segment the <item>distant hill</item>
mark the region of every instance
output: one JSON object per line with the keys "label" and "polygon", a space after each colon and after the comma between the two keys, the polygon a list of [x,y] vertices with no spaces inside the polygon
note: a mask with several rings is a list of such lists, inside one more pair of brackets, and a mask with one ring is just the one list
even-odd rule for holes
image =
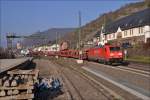
{"label": "distant hill", "polygon": [[58,35],[57,36],[60,37],[64,36],[66,34],[74,31],[76,29],[74,28],[53,28],[46,30],[47,31],[33,33],[33,34],[29,36],[34,36],[32,37],[36,36],[40,38],[28,38],[23,40],[23,45],[25,46],[40,45],[45,44],[49,44],[53,42],[54,42],[55,38],[56,40],[56,32]]}
{"label": "distant hill", "polygon": [[[147,8],[150,7],[150,1],[148,0],[144,0],[146,1],[140,2],[127,4],[123,6],[117,10],[115,11],[111,11],[103,14],[99,17],[92,21],[81,27],[81,39],[84,43],[85,42],[92,39],[96,34],[101,29],[102,25],[107,25],[112,22],[119,19],[129,15],[133,13]],[[46,38],[44,39],[25,39],[23,43],[25,46],[40,45],[45,44],[49,44],[55,41],[56,37],[56,32],[61,35],[61,41],[65,41],[67,40],[71,45],[71,47],[76,47],[76,45],[78,41],[78,29],[72,28],[52,28],[42,32],[37,32],[31,35],[32,36],[38,36]]]}
{"label": "distant hill", "polygon": [[[99,29],[103,26],[101,25],[106,25],[116,20],[131,14],[133,13],[147,8],[150,7],[150,1],[148,0],[146,0],[142,2],[132,3],[125,5],[119,9],[115,11],[111,12],[113,11],[111,11],[107,13],[102,14],[101,16],[94,20],[90,22],[83,26],[82,25],[81,31],[82,29],[81,39],[84,43],[85,42],[92,39],[96,34],[98,30],[99,31],[101,30]],[[77,42],[78,42],[78,30],[75,31],[67,34],[63,37],[63,40],[67,40],[71,43],[72,47],[75,47]]]}

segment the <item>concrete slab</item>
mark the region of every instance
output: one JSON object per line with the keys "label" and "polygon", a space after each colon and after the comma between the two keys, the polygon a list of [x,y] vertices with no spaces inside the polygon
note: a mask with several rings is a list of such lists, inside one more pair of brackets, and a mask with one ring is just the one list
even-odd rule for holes
{"label": "concrete slab", "polygon": [[0,59],[0,73],[8,70],[21,64],[27,61],[32,59],[32,57],[26,57],[24,58],[10,59]]}

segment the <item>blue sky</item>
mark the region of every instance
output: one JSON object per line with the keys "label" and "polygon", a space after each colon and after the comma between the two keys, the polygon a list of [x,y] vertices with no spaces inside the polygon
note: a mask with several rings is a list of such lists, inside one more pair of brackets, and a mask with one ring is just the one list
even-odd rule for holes
{"label": "blue sky", "polygon": [[19,35],[28,35],[37,31],[42,31],[55,27],[77,27],[78,25],[78,11],[80,10],[82,14],[82,25],[83,25],[95,19],[101,14],[116,10],[117,9],[126,4],[139,1],[140,0],[21,0],[0,0],[0,31],[2,39],[2,41],[3,47],[6,43],[5,38],[5,34],[8,32],[14,32]]}

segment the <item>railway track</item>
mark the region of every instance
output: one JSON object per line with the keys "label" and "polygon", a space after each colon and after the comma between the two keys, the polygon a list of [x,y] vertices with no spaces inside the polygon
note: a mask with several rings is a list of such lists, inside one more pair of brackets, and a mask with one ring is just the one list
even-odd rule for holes
{"label": "railway track", "polygon": [[135,63],[132,62],[126,67],[130,67],[131,68],[140,70],[150,72],[150,64],[145,64]]}
{"label": "railway track", "polygon": [[114,67],[125,71],[126,71],[137,74],[147,77],[150,77],[150,71],[141,70],[137,68],[133,68],[124,66],[116,66]]}
{"label": "railway track", "polygon": [[[121,85],[123,84],[118,84],[116,80],[116,82],[111,83],[111,82],[97,76],[95,73],[99,74],[98,71],[94,73],[92,71],[91,73],[83,69],[85,67],[91,66],[91,68],[98,68],[103,67],[104,71],[107,73],[107,76],[111,76],[116,77],[117,80],[121,80],[122,81],[131,83],[134,82],[133,85],[138,86],[138,85],[142,87],[143,89],[146,89],[145,83],[147,86],[147,81],[149,77],[148,78],[148,73],[144,71],[144,72],[140,70],[126,67],[122,66],[113,66],[98,64],[99,63],[90,64],[89,61],[86,65],[85,63],[83,68],[82,67],[84,65],[79,65],[74,62],[71,60],[65,58],[64,60],[60,59],[56,60],[56,59],[51,60],[54,64],[57,69],[58,73],[61,75],[65,85],[66,89],[65,91],[67,100],[87,100],[87,98],[91,96],[87,95],[85,96],[84,92],[80,86],[85,85],[84,88],[87,84],[88,85],[87,90],[91,91],[88,87],[92,88],[92,94],[94,92],[99,93],[105,97],[105,99],[101,99],[101,97],[98,98],[99,99],[100,98],[100,100],[113,100],[117,98],[121,99],[121,100],[125,99],[130,100],[136,99],[141,100],[150,100],[148,99],[147,99],[147,95],[144,94],[140,91],[134,92],[137,91],[132,89],[132,88]],[[140,83],[139,81],[141,78],[142,80],[144,83]],[[77,78],[75,77],[80,77],[75,80],[73,80],[73,78]],[[109,73],[110,71],[114,71],[110,74]],[[92,100],[96,100],[98,99],[93,99],[92,97]],[[59,67],[57,67],[57,65],[58,63]],[[105,69],[109,69],[109,71],[108,71]],[[142,99],[142,98],[146,98],[146,99]],[[53,65],[53,64],[51,65],[52,67]],[[103,70],[101,70],[99,71],[103,71]],[[144,79],[142,79],[143,76]],[[145,87],[143,88],[142,86],[143,86]],[[130,73],[129,75],[127,74]]]}
{"label": "railway track", "polygon": [[[87,83],[94,89],[95,89],[96,92],[99,93],[104,96],[106,100],[110,100],[119,99],[124,100],[124,98],[123,98],[119,95],[117,94],[113,91],[103,85],[99,82],[97,81],[86,73],[84,73],[83,69],[82,71],[78,69],[75,68],[77,67],[72,64],[70,65],[69,63],[69,67],[68,65],[67,70],[69,68],[72,73],[74,73],[74,75],[79,75],[82,79],[83,80],[87,82],[85,83]],[[81,90],[77,89],[75,85],[73,85],[73,84],[69,78],[68,79],[71,83],[75,89],[79,94],[78,94],[80,98],[80,100],[86,100],[82,95]],[[62,66],[64,66],[64,64],[62,64],[58,63]],[[67,75],[66,77],[68,77]]]}
{"label": "railway track", "polygon": [[[63,70],[62,65],[60,68],[60,64],[59,64],[54,61],[50,61],[53,63],[57,66],[56,68],[55,66],[55,72],[57,75],[58,73],[60,77],[61,75],[61,80],[62,80],[65,87],[66,87],[64,91],[65,91],[66,95],[66,100],[84,100],[82,95],[80,93],[78,88],[76,88],[76,87],[73,83],[69,78],[68,74],[64,72],[64,68]],[[59,69],[58,67],[59,66]]]}
{"label": "railway track", "polygon": [[149,100],[150,96],[149,91],[150,91],[149,82],[150,76],[149,72],[145,71],[123,66],[113,66],[100,64],[92,62],[87,62],[87,63],[83,68],[88,71],[96,75],[96,76],[103,77],[103,79],[105,79],[114,84],[117,86],[118,86],[126,91],[128,91],[130,93],[135,95],[139,98],[143,98],[145,100]]}
{"label": "railway track", "polygon": [[[65,78],[66,76],[69,82],[70,82],[72,86],[75,90],[78,95],[78,99],[76,100],[87,100],[88,96],[85,96],[83,92],[80,91],[82,91],[80,87],[79,89],[79,86],[73,83],[74,82],[70,79],[69,78],[68,74],[66,75],[65,73]],[[84,78],[86,77],[84,77],[78,73],[74,71],[70,71],[73,73],[74,73],[75,76],[75,73],[82,78],[80,79],[83,80],[87,83],[85,84],[89,84],[91,88],[92,87],[96,92],[100,92],[99,91],[95,86],[92,86],[94,85],[90,83],[92,82],[88,82],[90,81]],[[106,96],[108,98],[105,94],[102,95]],[[72,99],[75,100],[77,99]],[[106,100],[108,100],[107,98]],[[109,100],[111,100],[110,98]],[[73,94],[74,96],[74,93]],[[93,96],[93,98],[94,98],[94,97]]]}
{"label": "railway track", "polygon": [[82,71],[80,71],[74,68],[76,66],[71,66],[71,69],[78,73],[80,73],[80,76],[84,79],[90,84],[91,84],[92,87],[102,94],[109,100],[119,99],[124,100],[121,96],[115,93],[111,90],[107,88],[103,85],[101,84],[97,81],[91,77],[87,74]]}
{"label": "railway track", "polygon": [[[68,90],[67,90],[69,94],[70,98],[69,96],[68,100],[72,99],[70,100],[84,100],[84,98],[81,94],[80,91],[73,83],[69,78],[68,75],[63,72],[63,76],[65,77],[65,80],[64,80],[67,86]],[[74,93],[72,94],[71,90],[72,90],[73,87]],[[76,96],[73,96],[74,95]]]}
{"label": "railway track", "polygon": [[[150,77],[150,71],[137,68],[138,67],[133,67],[133,65],[128,66],[116,65],[118,66],[106,65],[103,64],[104,67],[111,68],[124,71],[136,74],[146,77]],[[93,62],[92,63],[92,64],[101,65],[103,65],[98,63]],[[144,65],[143,64],[143,66],[144,66]],[[141,65],[141,67],[142,67],[142,66]]]}
{"label": "railway track", "polygon": [[[99,81],[97,82],[102,82],[102,84],[107,84],[104,86],[107,86],[114,91],[123,97],[129,100],[133,100],[134,97],[134,99],[143,100],[149,100],[149,93],[148,91],[150,90],[149,87],[149,79],[150,77],[146,77],[149,76],[139,72],[129,71],[124,69],[116,68],[116,66],[112,66],[106,65],[95,63],[93,65],[93,62],[88,62],[85,64],[80,65],[80,66],[73,61],[76,61],[72,59],[72,60],[67,59],[67,64],[70,65],[69,61],[70,62],[74,65],[76,65],[72,67],[75,68],[80,68],[80,70],[86,68],[88,68],[89,65],[91,67],[89,68],[96,69],[91,72],[89,72],[89,74],[91,73],[92,78],[93,78]],[[103,76],[103,70],[105,74],[104,75],[106,77],[101,78],[102,77],[98,75],[101,74]],[[111,78],[115,79],[114,81],[110,80]],[[108,79],[106,80],[105,80],[107,77],[108,75]],[[97,76],[97,78],[94,77]],[[86,69],[85,71],[87,71]],[[109,74],[110,73],[112,74]],[[105,75],[106,73],[106,76]]]}

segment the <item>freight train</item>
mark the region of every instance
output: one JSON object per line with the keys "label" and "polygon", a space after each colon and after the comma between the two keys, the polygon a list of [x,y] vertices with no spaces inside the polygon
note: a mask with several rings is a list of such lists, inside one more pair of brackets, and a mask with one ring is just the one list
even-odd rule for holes
{"label": "freight train", "polygon": [[32,54],[40,55],[53,56],[65,57],[69,58],[73,58],[85,60],[89,60],[96,61],[107,64],[118,63],[123,63],[123,60],[124,56],[122,51],[120,47],[118,46],[114,46],[106,44],[107,45],[102,46],[94,47],[87,50],[74,50],[68,49],[57,51],[39,51],[33,52],[32,50]]}

